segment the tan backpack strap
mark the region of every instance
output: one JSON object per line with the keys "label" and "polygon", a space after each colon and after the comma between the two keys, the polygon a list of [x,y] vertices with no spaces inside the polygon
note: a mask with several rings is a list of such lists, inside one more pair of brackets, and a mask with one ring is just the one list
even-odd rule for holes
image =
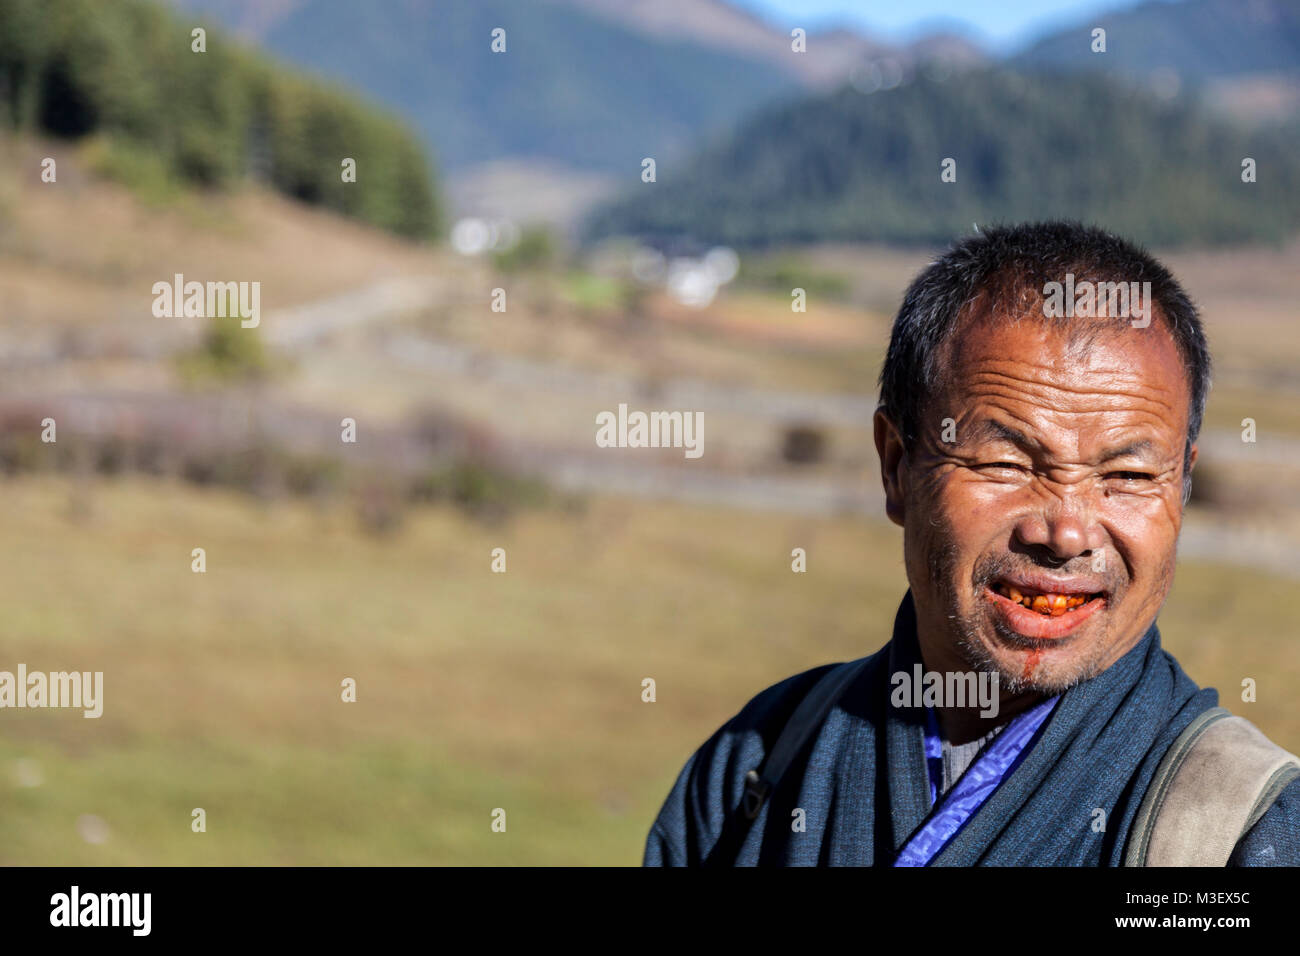
{"label": "tan backpack strap", "polygon": [[1125,866],[1225,866],[1240,839],[1263,815],[1285,787],[1300,776],[1300,759],[1272,742],[1250,722],[1217,706],[1201,714],[1185,729],[1162,760],[1144,799],[1130,836]]}

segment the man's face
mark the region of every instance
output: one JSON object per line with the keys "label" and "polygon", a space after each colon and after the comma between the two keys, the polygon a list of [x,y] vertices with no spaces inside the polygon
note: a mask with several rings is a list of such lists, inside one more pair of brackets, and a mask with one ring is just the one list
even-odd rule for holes
{"label": "man's face", "polygon": [[891,518],[904,526],[906,568],[917,611],[919,636],[927,664],[934,669],[996,668],[1004,690],[1054,693],[1103,671],[1134,646],[1155,619],[1171,587],[1182,512],[1183,464],[1189,393],[1178,351],[1162,322],[1103,331],[1088,348],[1069,348],[1067,332],[1036,319],[1013,322],[974,321],[964,325],[949,344],[947,381],[926,407],[916,447],[906,456],[889,420],[878,415],[877,430]]}

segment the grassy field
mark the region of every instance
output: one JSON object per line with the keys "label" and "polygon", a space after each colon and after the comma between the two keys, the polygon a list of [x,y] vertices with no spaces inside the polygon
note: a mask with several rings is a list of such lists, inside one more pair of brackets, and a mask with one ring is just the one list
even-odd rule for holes
{"label": "grassy field", "polygon": [[[897,530],[880,522],[786,518],[599,499],[579,511],[537,510],[504,525],[484,525],[449,509],[412,510],[394,538],[367,537],[346,508],[275,504],[137,479],[95,485],[86,493],[60,481],[14,480],[4,484],[6,539],[2,570],[8,621],[0,638],[0,668],[103,670],[105,716],[91,721],[72,711],[4,711],[0,728],[0,864],[635,864],[656,809],[690,751],[758,690],[798,670],[867,653],[884,643],[904,583]],[[1223,688],[1227,707],[1249,716],[1283,745],[1300,750],[1300,717],[1290,704],[1300,672],[1294,624],[1279,627],[1275,608],[1290,583],[1226,567],[1184,563],[1161,626],[1168,646],[1197,681]],[[100,843],[84,839],[77,822],[88,814],[107,824]],[[809,573],[791,573],[788,553],[796,546],[808,549]],[[1238,689],[1243,676],[1259,681],[1259,702],[1243,705]],[[505,547],[508,572],[490,572],[490,552]],[[194,547],[207,549],[207,573],[189,569]],[[207,811],[207,833],[189,829],[194,807]],[[357,702],[341,701],[340,681],[357,680]],[[657,681],[657,702],[639,699],[644,677]],[[492,833],[491,814],[506,809],[507,832]]]}
{"label": "grassy field", "polygon": [[[691,751],[760,689],[805,668],[867,654],[885,642],[904,586],[899,531],[881,520],[801,518],[612,498],[524,513],[507,525],[482,524],[451,508],[411,509],[394,537],[365,534],[350,505],[271,502],[135,477],[85,487],[46,475],[3,481],[6,542],[0,572],[7,617],[0,635],[0,669],[104,671],[105,716],[91,721],[72,711],[0,711],[0,864],[637,864],[652,817]],[[730,287],[703,313],[654,292],[628,308],[618,285],[595,272],[500,276],[481,261],[402,241],[250,188],[233,194],[186,194],[158,207],[88,173],[74,148],[0,138],[0,357],[25,439],[30,395],[136,388],[167,404],[180,386],[170,361],[126,347],[176,337],[179,321],[151,317],[151,283],[173,276],[262,282],[268,329],[278,308],[332,297],[395,276],[435,276],[442,291],[422,308],[328,336],[257,394],[360,420],[363,431],[429,405],[463,414],[495,436],[590,451],[593,412],[626,399],[621,390],[545,389],[394,361],[390,336],[424,336],[489,356],[548,363],[571,379],[616,372],[638,396],[674,379],[753,389],[872,394],[893,311],[927,252],[839,246],[775,256],[753,274],[771,281]],[[1206,424],[1235,434],[1243,417],[1257,418],[1262,452],[1276,436],[1300,436],[1300,342],[1292,319],[1300,243],[1283,248],[1178,255],[1169,262],[1202,305],[1219,370]],[[1291,750],[1300,751],[1298,627],[1274,611],[1296,583],[1238,566],[1184,562],[1161,629],[1189,673]],[[1206,524],[1238,532],[1251,522],[1300,542],[1295,463],[1252,462],[1248,454],[1202,464]],[[707,467],[731,474],[792,474],[779,459],[780,422],[743,411],[710,411]],[[861,424],[826,424],[828,460],[800,469],[877,482],[867,415]],[[778,282],[803,269],[844,279],[839,295],[810,294],[808,313],[794,314]],[[57,189],[31,175],[45,154],[59,158]],[[47,346],[56,358],[28,366],[14,358],[20,346]],[[496,285],[510,287],[509,312],[487,308]],[[790,572],[791,548],[808,550],[808,574]],[[1241,680],[1258,681],[1258,703],[1240,702]],[[507,573],[489,571],[494,547],[507,549]],[[190,572],[193,548],[207,549],[207,573]],[[207,811],[207,833],[190,831],[194,807]],[[657,680],[657,702],[641,702],[643,678]],[[355,678],[358,701],[343,703],[340,683]],[[490,830],[496,807],[507,810],[506,833]]]}

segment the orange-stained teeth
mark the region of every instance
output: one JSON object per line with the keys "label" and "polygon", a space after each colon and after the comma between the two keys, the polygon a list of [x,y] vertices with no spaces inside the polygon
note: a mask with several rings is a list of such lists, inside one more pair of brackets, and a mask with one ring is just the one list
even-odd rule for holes
{"label": "orange-stained teeth", "polygon": [[1034,610],[1046,616],[1058,616],[1071,611],[1086,604],[1092,599],[1092,595],[1048,593],[1038,594],[1023,591],[1014,585],[999,583],[995,589],[997,593],[1029,609]]}

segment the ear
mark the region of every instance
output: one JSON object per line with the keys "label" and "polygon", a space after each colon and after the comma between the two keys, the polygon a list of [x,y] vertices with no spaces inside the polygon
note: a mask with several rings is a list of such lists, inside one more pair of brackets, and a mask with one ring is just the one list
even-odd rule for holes
{"label": "ear", "polygon": [[889,519],[899,526],[904,526],[905,511],[907,456],[901,432],[881,406],[876,411],[874,417],[874,438],[881,465],[881,476],[885,495],[886,513]]}
{"label": "ear", "polygon": [[1185,508],[1190,500],[1192,475],[1198,456],[1198,446],[1194,442],[1190,447],[1187,452],[1185,464],[1186,466],[1183,478],[1183,490],[1182,503]]}

